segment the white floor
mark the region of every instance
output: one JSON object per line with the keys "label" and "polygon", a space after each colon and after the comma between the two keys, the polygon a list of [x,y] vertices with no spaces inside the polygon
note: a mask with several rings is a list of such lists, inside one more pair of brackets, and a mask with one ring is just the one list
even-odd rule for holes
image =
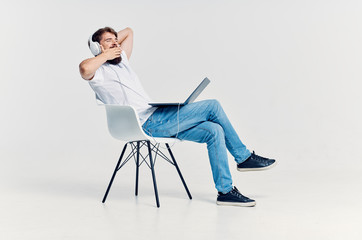
{"label": "white floor", "polygon": [[139,197],[134,197],[134,164],[130,162],[122,168],[117,177],[105,204],[100,203],[117,159],[106,162],[103,168],[91,164],[80,166],[79,162],[72,167],[71,161],[61,164],[37,165],[26,165],[21,168],[19,164],[7,172],[3,169],[1,178],[0,221],[0,239],[89,239],[248,239],[362,239],[362,199],[361,186],[362,178],[358,169],[342,169],[305,166],[280,160],[278,166],[268,171],[243,173],[237,172],[231,161],[231,171],[234,178],[234,183],[242,193],[257,201],[257,205],[251,208],[239,207],[224,207],[215,205],[216,193],[213,187],[208,161],[192,162],[179,160],[180,166],[193,197],[190,201],[173,167],[165,162],[157,161],[156,170],[161,207],[156,208],[150,172],[144,165],[141,169]]}

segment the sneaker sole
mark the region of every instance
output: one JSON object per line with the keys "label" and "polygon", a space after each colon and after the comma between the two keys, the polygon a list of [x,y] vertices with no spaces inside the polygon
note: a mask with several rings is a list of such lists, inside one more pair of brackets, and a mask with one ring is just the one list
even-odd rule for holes
{"label": "sneaker sole", "polygon": [[252,207],[256,205],[256,202],[255,201],[253,202],[242,203],[238,202],[230,202],[216,201],[217,206],[218,205],[231,206],[249,207]]}
{"label": "sneaker sole", "polygon": [[261,171],[270,169],[277,165],[277,164],[276,160],[274,163],[266,167],[260,168],[238,168],[237,166],[237,170],[241,172],[252,171]]}

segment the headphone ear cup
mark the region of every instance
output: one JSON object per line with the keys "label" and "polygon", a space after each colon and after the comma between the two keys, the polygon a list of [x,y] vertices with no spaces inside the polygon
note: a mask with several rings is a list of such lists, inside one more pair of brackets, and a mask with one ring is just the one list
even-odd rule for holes
{"label": "headphone ear cup", "polygon": [[101,52],[101,48],[99,43],[97,42],[92,41],[92,35],[91,35],[88,41],[89,47],[93,55],[96,56],[100,54]]}

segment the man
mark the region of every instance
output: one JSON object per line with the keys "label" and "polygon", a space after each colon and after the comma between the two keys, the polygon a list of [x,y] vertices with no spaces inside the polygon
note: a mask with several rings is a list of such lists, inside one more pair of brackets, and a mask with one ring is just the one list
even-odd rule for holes
{"label": "man", "polygon": [[202,143],[206,143],[215,186],[218,191],[217,204],[222,205],[249,206],[255,206],[255,201],[243,195],[233,186],[227,158],[227,149],[236,160],[237,170],[244,171],[265,170],[275,165],[275,160],[262,157],[250,152],[239,138],[220,104],[217,100],[207,100],[196,102],[180,107],[171,106],[158,108],[149,106],[150,99],[141,84],[137,76],[132,69],[129,64],[133,46],[133,30],[127,27],[117,33],[112,28],[106,27],[98,30],[92,35],[92,41],[99,43],[101,51],[97,56],[82,61],[79,66],[82,78],[88,80],[98,99],[107,104],[131,105],[135,108],[139,116],[142,127],[146,134],[155,137],[176,137],[180,139]]}

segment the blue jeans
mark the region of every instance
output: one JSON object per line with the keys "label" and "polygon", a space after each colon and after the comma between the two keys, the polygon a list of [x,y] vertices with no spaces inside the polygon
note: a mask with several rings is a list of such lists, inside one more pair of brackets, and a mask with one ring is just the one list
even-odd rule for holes
{"label": "blue jeans", "polygon": [[[193,141],[200,143],[207,143],[208,154],[212,170],[212,173],[216,189],[220,192],[225,193],[229,192],[232,188],[232,179],[229,168],[226,148],[227,148],[238,164],[245,161],[251,154],[244,144],[243,144],[232,126],[221,105],[217,100],[204,100],[186,105],[180,107],[178,112],[178,106],[159,107],[147,120],[142,127],[147,135],[155,137],[175,137],[177,133],[177,139]],[[179,115],[179,133],[178,130],[178,122],[177,115]]]}

